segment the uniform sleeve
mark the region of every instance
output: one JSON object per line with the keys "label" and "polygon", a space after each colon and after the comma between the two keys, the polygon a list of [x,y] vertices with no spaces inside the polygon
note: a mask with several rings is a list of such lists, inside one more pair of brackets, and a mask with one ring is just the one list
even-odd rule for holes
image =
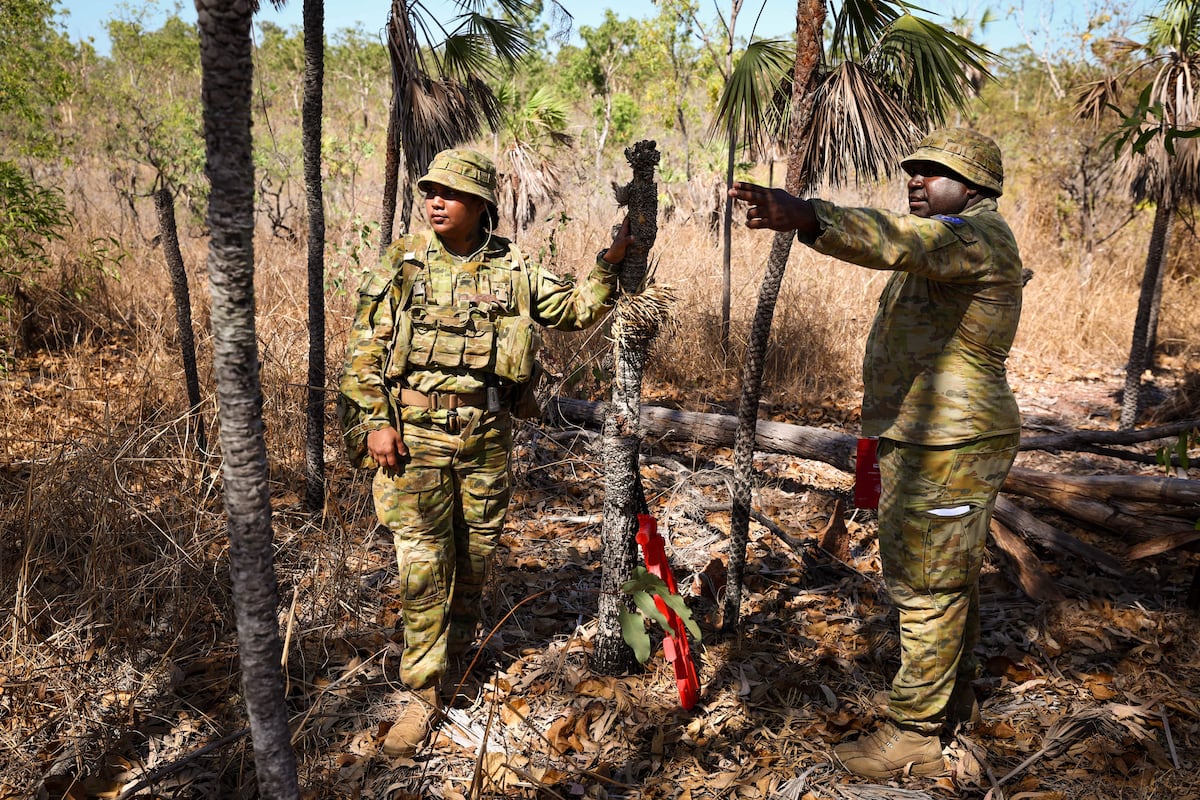
{"label": "uniform sleeve", "polygon": [[533,316],[537,322],[547,327],[569,331],[585,329],[601,319],[612,307],[617,283],[617,273],[598,255],[595,266],[578,286],[572,279],[559,278],[547,270],[535,266],[530,273],[533,302]]}
{"label": "uniform sleeve", "polygon": [[841,207],[825,201],[813,199],[812,204],[823,232],[814,240],[803,242],[817,251],[867,268],[903,271],[941,282],[975,282],[985,278],[990,268],[990,248],[978,246],[977,233],[970,217],[944,216],[925,218],[876,209]]}
{"label": "uniform sleeve", "polygon": [[364,425],[369,430],[375,430],[391,424],[387,392],[384,382],[384,370],[394,328],[394,310],[392,301],[394,269],[390,258],[385,257],[378,268],[366,276],[360,289],[358,302],[347,344],[347,353],[339,388],[340,393],[363,410],[365,417]]}

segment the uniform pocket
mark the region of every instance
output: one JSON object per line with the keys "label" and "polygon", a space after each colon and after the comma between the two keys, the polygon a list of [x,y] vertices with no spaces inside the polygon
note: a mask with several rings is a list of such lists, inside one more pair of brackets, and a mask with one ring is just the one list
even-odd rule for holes
{"label": "uniform pocket", "polygon": [[463,512],[468,521],[476,523],[495,523],[497,531],[506,511],[511,495],[511,484],[510,475],[507,470],[496,472],[470,474],[464,477],[462,482],[463,504]]}
{"label": "uniform pocket", "polygon": [[416,552],[404,556],[400,569],[400,591],[402,608],[407,612],[422,612],[446,603],[449,578],[448,565],[444,559],[434,559],[422,558]]}

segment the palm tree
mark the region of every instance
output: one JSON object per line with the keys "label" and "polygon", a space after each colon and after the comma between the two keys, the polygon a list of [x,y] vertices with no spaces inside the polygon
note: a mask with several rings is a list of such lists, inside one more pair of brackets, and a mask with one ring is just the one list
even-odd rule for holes
{"label": "palm tree", "polygon": [[312,513],[324,507],[325,479],[324,442],[325,426],[325,388],[326,376],[324,264],[325,229],[321,167],[321,146],[324,63],[324,0],[303,0],[303,21],[305,61],[304,94],[302,113],[303,143],[308,222],[307,284],[309,337],[306,415],[306,480],[305,507]]}
{"label": "palm tree", "polygon": [[[985,73],[991,52],[934,23],[910,14],[903,0],[864,3],[848,1],[837,4],[827,51],[822,36],[827,14],[826,0],[798,0],[796,53],[790,77],[791,97],[787,115],[769,115],[770,94],[786,75],[779,74],[778,42],[752,42],[728,82],[719,107],[719,122],[729,139],[751,144],[762,140],[772,119],[787,123],[789,155],[785,189],[801,196],[823,181],[834,185],[870,180],[892,173],[913,141],[926,129],[943,123],[951,109],[963,107],[970,95],[972,69]],[[735,472],[729,572],[723,617],[726,630],[736,625],[739,615],[752,490],[752,458],[765,351],[778,295],[792,241],[792,233],[775,235],[760,290],[744,367],[734,454]]]}
{"label": "palm tree", "polygon": [[[486,79],[496,77],[500,65],[513,65],[531,47],[530,18],[542,4],[528,0],[499,0],[500,17],[484,16],[484,0],[454,0],[461,13],[449,30],[436,20],[420,0],[392,0],[387,25],[389,57],[392,69],[392,98],[386,146],[385,180],[380,240],[385,248],[392,241],[401,163],[403,156],[405,185],[402,224],[408,226],[413,201],[411,186],[438,151],[475,138],[486,125],[494,128],[500,119],[500,106]],[[554,7],[566,13],[556,1]]]}
{"label": "palm tree", "polygon": [[502,126],[498,165],[500,173],[499,198],[500,211],[509,213],[513,223],[514,238],[534,221],[538,204],[552,203],[559,199],[562,170],[555,149],[572,146],[573,138],[566,133],[567,111],[566,104],[545,86],[539,87],[522,103],[511,86],[506,84],[497,91],[497,98],[502,110]]}
{"label": "palm tree", "polygon": [[1128,115],[1121,113],[1126,144],[1118,154],[1115,169],[1135,200],[1153,202],[1155,212],[1141,285],[1125,379],[1119,425],[1124,431],[1135,426],[1140,404],[1141,375],[1151,366],[1156,338],[1157,317],[1172,229],[1180,205],[1195,201],[1200,193],[1200,144],[1182,133],[1193,132],[1200,122],[1200,4],[1186,0],[1167,0],[1158,14],[1144,18],[1145,43],[1123,42],[1125,52],[1141,56],[1129,68],[1086,86],[1079,99],[1079,116],[1100,122],[1110,110],[1118,109],[1130,87],[1139,89],[1138,107]]}
{"label": "palm tree", "polygon": [[230,573],[236,616],[243,689],[251,728],[258,786],[262,797],[299,798],[295,757],[291,746],[281,667],[282,647],[277,623],[278,594],[273,565],[273,545],[255,318],[253,239],[255,173],[252,156],[251,105],[253,82],[251,19],[256,5],[250,0],[196,0],[200,38],[206,170],[211,186],[208,215],[211,237],[207,261],[212,299],[211,319],[230,554]]}

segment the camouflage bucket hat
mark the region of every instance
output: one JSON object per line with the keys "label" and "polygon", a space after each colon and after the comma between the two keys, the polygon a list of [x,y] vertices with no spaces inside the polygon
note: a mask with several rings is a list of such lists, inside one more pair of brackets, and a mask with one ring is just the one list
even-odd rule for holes
{"label": "camouflage bucket hat", "polygon": [[990,138],[972,130],[963,128],[938,129],[925,137],[911,154],[901,161],[901,166],[911,174],[910,163],[920,161],[933,162],[949,168],[968,182],[991,192],[996,196],[1002,195],[1003,171],[1001,152],[997,144]]}
{"label": "camouflage bucket hat", "polygon": [[437,184],[484,199],[491,209],[495,209],[497,205],[496,195],[497,177],[495,166],[489,158],[476,151],[460,149],[447,149],[437,154],[432,161],[425,175],[418,180],[418,187],[423,191],[427,190],[429,184]]}

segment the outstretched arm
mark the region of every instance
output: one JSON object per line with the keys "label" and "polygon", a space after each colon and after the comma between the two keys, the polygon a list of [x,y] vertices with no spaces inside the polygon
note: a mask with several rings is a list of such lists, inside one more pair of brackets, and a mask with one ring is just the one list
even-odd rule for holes
{"label": "outstretched arm", "polygon": [[753,229],[764,228],[777,231],[795,231],[804,239],[814,239],[820,232],[820,225],[809,201],[794,196],[782,189],[768,188],[745,182],[735,182],[729,192],[730,197],[747,202],[746,227]]}

